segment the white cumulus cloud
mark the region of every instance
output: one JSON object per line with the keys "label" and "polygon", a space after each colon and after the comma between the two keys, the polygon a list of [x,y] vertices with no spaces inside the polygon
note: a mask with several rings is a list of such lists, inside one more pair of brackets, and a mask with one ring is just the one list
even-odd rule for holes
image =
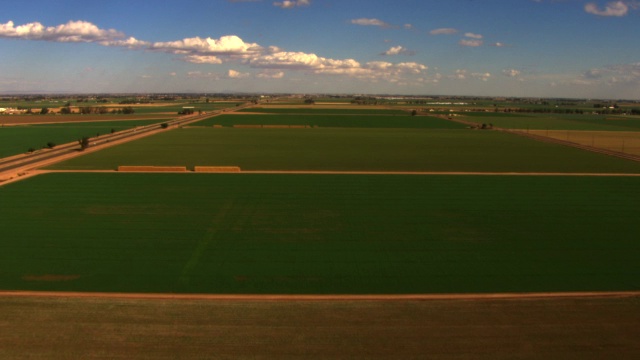
{"label": "white cumulus cloud", "polygon": [[360,18],[358,19],[352,19],[351,22],[352,24],[364,26],[372,26],[387,27],[391,26],[389,24],[385,22],[375,18]]}
{"label": "white cumulus cloud", "polygon": [[430,31],[430,34],[433,35],[449,35],[454,34],[458,32],[458,30],[454,28],[437,28],[439,29],[434,29]]}
{"label": "white cumulus cloud", "polygon": [[483,45],[483,41],[482,40],[474,39],[462,39],[459,41],[459,45],[463,46],[472,47],[478,47]]}
{"label": "white cumulus cloud", "polygon": [[613,1],[606,4],[604,9],[600,9],[596,3],[590,3],[586,4],[584,8],[586,12],[594,15],[603,16],[610,16],[619,17],[627,15],[629,10],[629,6],[623,1]]}
{"label": "white cumulus cloud", "polygon": [[274,2],[273,5],[284,9],[290,9],[292,8],[311,5],[311,1],[309,0],[283,0],[285,1],[278,2]]}
{"label": "white cumulus cloud", "polygon": [[484,81],[488,81],[491,76],[491,74],[487,72],[483,73],[472,73],[471,76],[476,79]]}
{"label": "white cumulus cloud", "polygon": [[[102,29],[91,23],[83,21],[71,21],[65,24],[49,27],[36,22],[18,26],[11,21],[0,25],[0,38],[62,42],[82,42],[93,43],[105,46],[114,46],[178,55],[179,60],[196,64],[215,64],[229,63],[263,70],[254,77],[264,79],[282,79],[286,70],[307,72],[308,74],[343,76],[370,81],[386,81],[397,84],[412,84],[429,81],[427,77],[428,66],[414,62],[393,63],[382,61],[372,61],[363,64],[354,59],[336,59],[324,57],[311,53],[296,51],[286,51],[276,46],[262,46],[256,43],[247,42],[235,35],[229,35],[218,38],[208,38],[195,37],[172,41],[156,42],[149,42],[126,36],[121,32],[111,29]],[[210,72],[191,71],[186,74],[187,78],[216,80],[225,78],[237,80],[254,76],[232,68],[225,74]],[[375,19],[354,19],[353,24],[376,26],[389,26],[382,21]],[[413,54],[402,46],[395,46],[386,51],[386,55]],[[295,4],[308,5],[310,1],[298,0]],[[172,72],[171,76],[178,75]]]}
{"label": "white cumulus cloud", "polygon": [[482,39],[484,35],[472,33],[470,32],[466,32],[464,36],[469,38],[478,39]]}
{"label": "white cumulus cloud", "polygon": [[469,72],[465,69],[456,69],[454,73],[448,77],[455,80],[465,80],[467,77],[467,72]]}
{"label": "white cumulus cloud", "polygon": [[0,37],[29,40],[37,40],[57,42],[99,42],[122,41],[126,36],[122,33],[113,29],[101,29],[89,22],[83,21],[72,21],[56,26],[47,27],[37,22],[16,26],[12,20],[4,24],[0,24]]}
{"label": "white cumulus cloud", "polygon": [[214,55],[241,56],[246,56],[252,53],[260,52],[263,49],[257,43],[246,43],[239,37],[232,34],[227,36],[223,36],[218,39],[213,39],[209,37],[205,39],[199,37],[187,38],[182,40],[167,42],[156,42],[150,45],[148,49],[153,50],[178,54]]}
{"label": "white cumulus cloud", "polygon": [[520,75],[522,73],[518,70],[514,69],[505,69],[502,71],[503,75],[504,75],[508,77],[516,77]]}
{"label": "white cumulus cloud", "polygon": [[219,57],[211,55],[187,55],[182,58],[183,62],[184,61],[197,64],[221,64],[223,60]]}
{"label": "white cumulus cloud", "polygon": [[284,78],[284,74],[285,75],[283,71],[270,71],[266,70],[256,75],[257,78],[268,79],[279,79]]}
{"label": "white cumulus cloud", "polygon": [[234,79],[240,79],[247,78],[251,75],[248,73],[244,73],[232,69],[228,70],[228,72],[227,77]]}
{"label": "white cumulus cloud", "polygon": [[380,54],[383,55],[389,55],[387,56],[396,55],[412,55],[416,54],[414,52],[409,50],[402,46],[395,46]]}

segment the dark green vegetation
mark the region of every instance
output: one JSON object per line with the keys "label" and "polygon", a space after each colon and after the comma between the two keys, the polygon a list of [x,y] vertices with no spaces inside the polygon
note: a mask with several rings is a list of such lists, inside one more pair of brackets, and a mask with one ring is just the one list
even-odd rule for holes
{"label": "dark green vegetation", "polygon": [[238,112],[254,112],[270,114],[296,114],[319,115],[388,115],[407,116],[411,113],[398,109],[362,108],[355,107],[345,108],[326,107],[318,106],[319,107],[299,108],[258,107],[253,107],[241,110]]}
{"label": "dark green vegetation", "polygon": [[163,120],[135,120],[131,121],[99,121],[50,124],[36,125],[6,126],[0,127],[0,157],[5,157],[26,152],[28,148],[39,149],[45,147],[48,142],[52,142],[56,144],[62,144],[75,141],[83,137],[93,137],[99,134],[104,135],[108,134],[113,130],[118,131],[160,122]]}
{"label": "dark green vegetation", "polygon": [[450,129],[461,129],[466,127],[464,125],[457,123],[434,117],[416,116],[411,116],[407,114],[399,115],[364,115],[360,114],[348,115],[323,115],[317,114],[311,115],[289,114],[285,115],[279,114],[271,115],[223,115],[214,117],[195,123],[194,126],[204,126],[221,125],[227,127],[237,125],[278,125],[323,127],[346,128],[395,128]]}
{"label": "dark green vegetation", "polygon": [[640,131],[640,117],[634,116],[594,115],[570,115],[548,114],[523,114],[495,113],[488,112],[484,113],[461,113],[458,118],[467,121],[479,124],[486,123],[491,123],[496,127],[511,129],[554,130],[578,130],[601,131]]}
{"label": "dark green vegetation", "polygon": [[640,357],[637,335],[640,331],[640,303],[637,298],[511,300],[354,302],[338,301],[327,302],[217,301],[45,298],[6,298],[0,298],[0,310],[5,326],[0,327],[0,358],[5,359],[196,359],[220,358],[227,359],[421,359],[514,359],[636,359]]}
{"label": "dark green vegetation", "polygon": [[157,106],[141,106],[135,107],[136,114],[171,114],[177,116],[178,112],[182,111],[186,108],[193,108],[194,113],[198,113],[200,111],[204,111],[208,112],[222,109],[235,107],[235,104],[244,104],[241,101],[236,103],[216,103],[212,102],[208,103],[188,103],[188,102]]}
{"label": "dark green vegetation", "polygon": [[347,293],[469,293],[640,290],[638,203],[640,199],[640,177],[458,176],[190,174],[63,174],[44,175],[0,187],[2,228],[0,235],[0,289],[11,289],[183,293],[301,293],[318,294]]}
{"label": "dark green vegetation", "polygon": [[192,166],[196,165],[239,166],[244,170],[408,171],[534,172],[565,172],[640,173],[639,163],[553,144],[549,144],[495,131],[469,130],[389,129],[237,129],[191,128],[167,132],[63,162],[51,167],[57,169],[115,169],[120,165]]}

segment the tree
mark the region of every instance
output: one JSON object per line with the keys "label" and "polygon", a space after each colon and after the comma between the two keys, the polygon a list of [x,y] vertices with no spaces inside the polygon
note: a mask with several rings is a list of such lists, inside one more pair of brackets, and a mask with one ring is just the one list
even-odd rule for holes
{"label": "tree", "polygon": [[417,109],[416,111],[415,109],[411,111],[411,115],[414,116],[418,115],[417,114]]}
{"label": "tree", "polygon": [[43,107],[40,112],[40,114],[48,114],[49,112],[49,108],[45,107]]}
{"label": "tree", "polygon": [[82,151],[89,147],[90,143],[90,139],[88,137],[84,137],[79,140],[78,141],[80,145]]}
{"label": "tree", "polygon": [[315,102],[313,99],[309,98],[308,98],[304,100],[304,103],[308,105],[312,105],[316,103]]}
{"label": "tree", "polygon": [[125,107],[122,109],[122,113],[125,114],[131,114],[135,113],[135,112],[134,108],[129,106],[130,107]]}
{"label": "tree", "polygon": [[56,145],[55,143],[50,141],[51,142],[49,142],[46,144],[49,149],[53,149]]}
{"label": "tree", "polygon": [[60,111],[61,114],[71,114],[72,112],[70,107],[68,106],[64,106],[66,107],[62,107]]}

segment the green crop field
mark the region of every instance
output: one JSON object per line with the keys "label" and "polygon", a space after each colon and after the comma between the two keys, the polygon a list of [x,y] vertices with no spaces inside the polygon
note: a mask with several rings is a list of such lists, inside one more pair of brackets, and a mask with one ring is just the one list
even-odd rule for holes
{"label": "green crop field", "polygon": [[152,114],[156,113],[161,114],[176,114],[184,109],[184,107],[192,107],[196,111],[211,111],[218,110],[226,108],[233,108],[237,104],[241,104],[244,102],[239,102],[231,104],[227,103],[217,103],[213,102],[207,103],[178,103],[169,105],[155,106],[133,106],[136,114]]}
{"label": "green crop field", "polygon": [[491,113],[462,113],[460,118],[466,121],[474,122],[479,124],[486,123],[491,123],[497,127],[511,129],[554,130],[577,130],[600,131],[640,131],[640,117],[615,117],[603,115],[569,115],[545,114]]}
{"label": "green crop field", "polygon": [[120,165],[194,166],[199,165],[239,166],[244,170],[400,171],[461,171],[484,172],[587,172],[610,173],[640,173],[639,163],[552,144],[543,143],[513,135],[492,131],[470,130],[389,129],[269,129],[187,128],[163,133],[59,163],[50,168],[72,170],[115,169]]}
{"label": "green crop field", "polygon": [[640,177],[322,175],[58,173],[43,175],[0,187],[2,227],[0,231],[0,289],[190,293],[355,293],[453,293],[640,290],[638,203],[640,199]]}
{"label": "green crop field", "polygon": [[343,108],[332,106],[314,106],[306,108],[296,107],[291,108],[273,107],[253,107],[241,110],[238,112],[253,112],[275,114],[286,114],[329,115],[388,115],[409,116],[409,112],[398,109],[372,108],[367,108],[351,107]]}
{"label": "green crop field", "polygon": [[196,126],[204,126],[221,125],[227,127],[238,125],[277,125],[323,127],[346,128],[417,128],[430,129],[463,129],[466,125],[434,117],[402,115],[364,115],[360,114],[346,115],[324,115],[320,114],[306,115],[297,114],[247,115],[232,114],[234,115],[222,115],[209,118],[194,124]]}
{"label": "green crop field", "polygon": [[52,142],[58,145],[74,141],[86,136],[91,137],[101,134],[104,135],[110,133],[112,129],[118,131],[161,122],[161,119],[153,120],[106,121],[81,122],[37,125],[6,126],[0,127],[0,157],[4,157],[27,152],[28,148],[38,149],[45,147],[48,142]]}

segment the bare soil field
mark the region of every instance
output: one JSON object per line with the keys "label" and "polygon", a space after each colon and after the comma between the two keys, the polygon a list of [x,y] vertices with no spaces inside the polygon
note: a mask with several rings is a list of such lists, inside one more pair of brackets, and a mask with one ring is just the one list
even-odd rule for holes
{"label": "bare soil field", "polygon": [[549,130],[527,130],[528,133],[560,140],[573,142],[578,144],[620,152],[635,155],[640,155],[640,132],[585,131]]}
{"label": "bare soil field", "polygon": [[40,358],[45,359],[65,359],[72,358],[95,359],[131,358],[142,359],[207,358],[349,359],[356,358],[379,359],[397,358],[408,359],[428,358],[485,359],[571,358],[590,359],[615,358],[636,358],[640,356],[637,335],[640,331],[640,297],[512,299],[367,301],[259,301],[44,297],[0,297],[0,359]]}

